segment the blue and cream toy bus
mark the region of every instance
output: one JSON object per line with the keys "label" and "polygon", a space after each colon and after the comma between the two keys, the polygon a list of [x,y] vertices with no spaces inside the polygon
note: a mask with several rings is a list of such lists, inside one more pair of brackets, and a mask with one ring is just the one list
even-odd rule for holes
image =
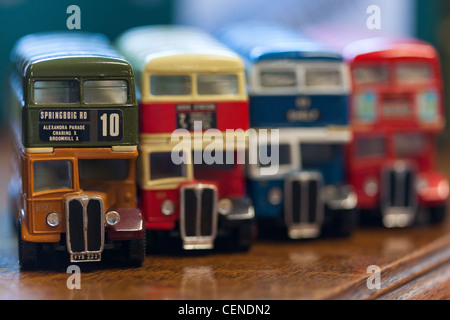
{"label": "blue and cream toy bus", "polygon": [[[279,130],[278,153],[279,164],[277,173],[269,175],[262,173],[265,166],[260,163],[248,165],[248,189],[253,202],[259,223],[260,233],[264,234],[266,230],[281,230],[291,239],[314,238],[325,235],[348,235],[352,232],[355,219],[357,200],[355,193],[347,182],[345,167],[345,147],[351,140],[351,132],[348,120],[348,104],[351,87],[349,70],[341,55],[322,45],[304,37],[295,31],[283,27],[254,22],[233,24],[221,29],[216,35],[221,41],[243,57],[246,67],[250,107],[250,127],[255,130]],[[259,146],[271,144],[258,140]]]}

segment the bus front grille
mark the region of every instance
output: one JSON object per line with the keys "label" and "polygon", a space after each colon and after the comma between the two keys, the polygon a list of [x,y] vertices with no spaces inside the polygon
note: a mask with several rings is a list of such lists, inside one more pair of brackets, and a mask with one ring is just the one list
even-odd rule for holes
{"label": "bus front grille", "polygon": [[285,221],[288,231],[289,237],[294,239],[303,238],[314,238],[318,236],[323,222],[324,210],[324,205],[320,196],[323,183],[321,174],[316,172],[303,172],[286,178],[285,183]]}
{"label": "bus front grille", "polygon": [[416,174],[414,169],[404,163],[400,162],[392,166],[384,168],[382,172],[382,188],[381,203],[383,222],[386,227],[405,227],[412,224],[417,211],[417,196],[415,190],[415,186]]}
{"label": "bus front grille", "polygon": [[209,249],[213,248],[213,244],[216,236],[217,226],[217,211],[216,207],[217,201],[217,192],[216,187],[212,185],[197,184],[182,187],[180,191],[180,230],[184,249],[188,250],[193,249]]}
{"label": "bus front grille", "polygon": [[90,261],[100,261],[104,243],[104,225],[103,200],[98,197],[92,197],[83,196],[79,197],[73,197],[66,200],[66,239],[67,249],[71,257],[71,262]]}

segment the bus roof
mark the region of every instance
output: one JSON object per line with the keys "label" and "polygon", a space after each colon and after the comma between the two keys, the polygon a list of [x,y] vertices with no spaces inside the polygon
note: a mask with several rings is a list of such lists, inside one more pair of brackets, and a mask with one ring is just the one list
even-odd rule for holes
{"label": "bus roof", "polygon": [[383,38],[371,38],[367,39],[359,40],[349,44],[344,48],[343,53],[344,58],[349,62],[366,61],[373,61],[383,59],[414,58],[434,60],[438,58],[438,54],[435,48],[430,44],[417,39]]}
{"label": "bus roof", "polygon": [[20,74],[25,77],[65,77],[90,76],[94,77],[109,76],[129,76],[133,75],[133,70],[130,64],[120,56],[104,35],[91,33],[77,32],[51,32],[31,34],[23,37],[17,41],[11,53],[11,60]]}
{"label": "bus roof", "polygon": [[118,51],[122,54],[130,61],[137,72],[147,71],[156,72],[172,71],[201,72],[238,71],[243,70],[243,63],[241,58],[217,40],[202,30],[193,27],[183,26],[156,25],[133,28],[125,32],[117,39],[116,44]]}
{"label": "bus roof", "polygon": [[282,59],[305,60],[327,60],[342,61],[341,55],[336,51],[328,47],[323,44],[310,39],[302,35],[291,29],[277,25],[253,21],[254,22],[234,23],[222,29],[217,33],[217,37],[249,62],[254,63],[265,60],[278,60]]}

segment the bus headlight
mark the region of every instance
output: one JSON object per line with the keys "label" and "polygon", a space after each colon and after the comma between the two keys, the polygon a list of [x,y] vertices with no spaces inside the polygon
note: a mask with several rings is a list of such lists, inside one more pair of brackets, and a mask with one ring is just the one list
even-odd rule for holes
{"label": "bus headlight", "polygon": [[227,214],[231,213],[233,206],[231,200],[224,198],[225,199],[221,199],[218,204],[218,212],[223,215],[227,215]]}
{"label": "bus headlight", "polygon": [[417,193],[422,194],[424,194],[425,193],[428,186],[428,183],[426,179],[424,178],[419,178],[416,184],[416,189]]}
{"label": "bus headlight", "polygon": [[447,181],[444,180],[439,183],[437,188],[438,194],[442,199],[446,199],[449,195],[450,190],[449,189],[449,185]]}
{"label": "bus headlight", "polygon": [[376,195],[378,192],[378,182],[373,178],[368,178],[364,183],[363,187],[364,193],[368,196],[372,197]]}
{"label": "bus headlight", "polygon": [[108,225],[113,226],[117,224],[120,220],[120,215],[115,211],[110,211],[106,213],[106,221]]}
{"label": "bus headlight", "polygon": [[166,200],[162,203],[161,208],[161,212],[165,215],[167,216],[173,214],[175,210],[175,206],[172,200]]}
{"label": "bus headlight", "polygon": [[272,188],[271,188],[268,193],[268,200],[270,204],[274,205],[278,205],[282,202],[283,198],[283,192],[280,188],[276,187]]}
{"label": "bus headlight", "polygon": [[48,226],[52,227],[56,227],[60,225],[61,221],[61,217],[59,213],[55,212],[50,212],[46,217],[46,222]]}

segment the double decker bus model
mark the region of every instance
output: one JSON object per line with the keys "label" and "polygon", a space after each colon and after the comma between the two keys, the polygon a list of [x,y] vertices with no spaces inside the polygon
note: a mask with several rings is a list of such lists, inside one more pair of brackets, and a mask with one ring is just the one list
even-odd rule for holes
{"label": "double decker bus model", "polygon": [[250,127],[257,129],[279,129],[279,169],[277,174],[269,175],[262,175],[263,163],[248,166],[248,191],[253,203],[261,234],[276,234],[281,231],[291,239],[314,238],[324,235],[343,236],[349,235],[354,228],[357,202],[356,194],[348,183],[345,170],[345,146],[351,141],[351,131],[348,124],[348,100],[350,92],[350,77],[347,66],[341,55],[319,43],[306,38],[294,31],[280,26],[259,22],[234,23],[218,31],[217,36],[221,41],[243,57],[246,66],[249,91]]}
{"label": "double decker bus model", "polygon": [[[140,98],[139,199],[149,236],[157,240],[167,237],[181,241],[180,247],[186,250],[196,250],[228,247],[233,250],[248,250],[253,241],[254,212],[250,200],[246,197],[244,165],[236,161],[240,152],[245,152],[246,143],[234,143],[225,149],[216,149],[219,160],[208,163],[202,158],[196,162],[195,155],[200,156],[212,147],[204,141],[213,141],[211,130],[219,134],[218,139],[224,141],[227,130],[235,132],[238,139],[248,128],[248,98],[245,86],[245,71],[241,58],[203,31],[191,27],[158,25],[138,27],[125,32],[116,41],[117,50],[131,62],[137,75]],[[173,160],[173,149],[183,144],[183,158],[195,160],[181,163]],[[184,139],[171,139],[173,132],[185,132]]]}
{"label": "double decker bus model", "polygon": [[362,224],[375,223],[390,227],[406,227],[422,222],[439,222],[444,219],[449,191],[448,179],[436,169],[436,137],[444,128],[444,115],[442,79],[438,53],[432,45],[415,39],[374,38],[354,42],[345,47],[343,54],[350,65],[353,79],[352,124],[354,139],[349,148],[348,164],[349,178],[358,195]]}
{"label": "double decker bus model", "polygon": [[119,55],[104,35],[76,32],[50,32],[28,35],[18,40],[11,54],[13,69],[10,80],[13,99],[11,124],[16,148],[13,161],[13,173],[9,186],[12,213],[18,226],[19,236],[19,262],[22,269],[40,267],[45,252],[68,252],[71,262],[100,261],[105,248],[119,253],[127,264],[140,265],[145,257],[145,230],[141,213],[137,206],[136,173],[138,118],[133,69],[130,64]]}

